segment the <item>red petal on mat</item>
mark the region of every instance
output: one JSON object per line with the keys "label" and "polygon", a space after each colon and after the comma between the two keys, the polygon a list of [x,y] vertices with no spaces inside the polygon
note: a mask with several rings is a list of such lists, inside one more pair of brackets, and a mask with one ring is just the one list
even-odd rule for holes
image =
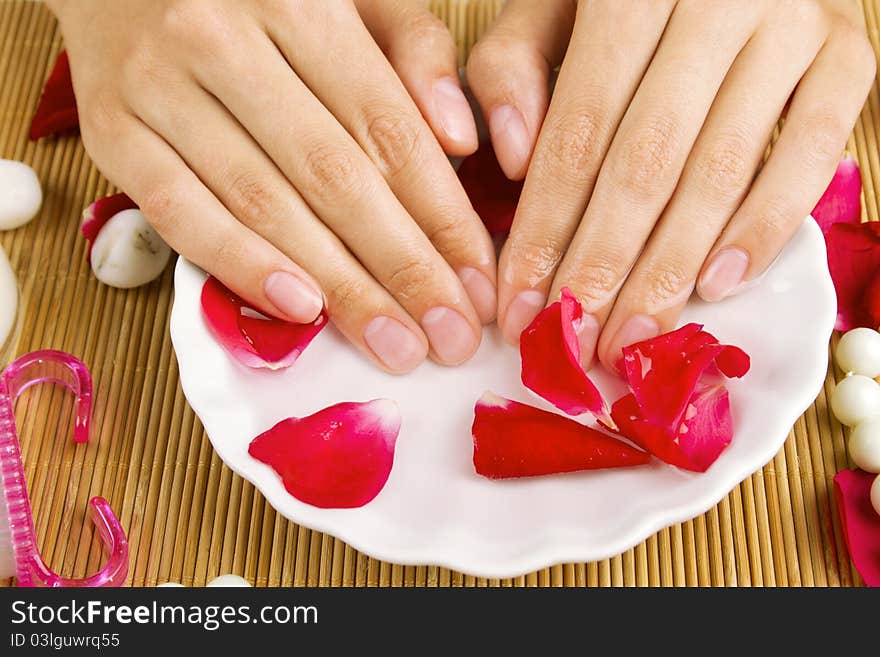
{"label": "red petal on mat", "polygon": [[476,403],[472,432],[474,443],[473,461],[477,473],[491,479],[534,476],[593,469],[634,466],[647,463],[651,456],[613,437],[564,417],[486,392]]}
{"label": "red petal on mat", "polygon": [[866,327],[876,329],[880,326],[880,235],[880,222],[868,222],[857,225],[838,223],[831,226],[826,237],[829,270],[837,293],[838,311],[836,329],[846,331],[858,327]]}
{"label": "red petal on mat", "polygon": [[490,142],[484,142],[475,153],[463,160],[458,171],[460,181],[471,202],[474,209],[481,218],[491,235],[506,234],[510,229],[523,185],[523,181],[511,181],[504,174],[497,160]]}
{"label": "red petal on mat", "polygon": [[581,304],[568,288],[562,288],[561,300],[543,310],[523,332],[520,339],[520,348],[522,360],[522,381],[525,386],[569,415],[578,415],[589,412],[599,417],[608,417],[607,404],[580,364],[580,349],[575,327],[582,317],[583,312]]}
{"label": "red petal on mat", "polygon": [[213,277],[209,277],[204,284],[201,297],[203,315],[209,328],[220,343],[230,354],[246,366],[260,368],[280,369],[292,365],[315,337],[327,323],[327,316],[324,310],[314,322],[306,324],[297,324],[266,316],[253,308]]}
{"label": "red petal on mat", "polygon": [[682,420],[675,430],[643,420],[634,395],[630,394],[615,402],[612,408],[612,416],[621,434],[667,463],[692,471],[705,472],[732,441],[733,429],[728,393],[724,385],[699,383],[695,394],[691,397]]}
{"label": "red petal on mat", "polygon": [[[653,424],[674,430],[681,421],[683,414],[701,376],[728,348],[718,343],[716,338],[702,329],[701,325],[692,323],[654,338],[623,348],[624,373],[641,410],[642,417]],[[743,368],[748,369],[748,363],[743,364],[741,355],[734,351],[728,351],[721,364],[729,371],[739,373]]]}
{"label": "red petal on mat", "polygon": [[859,470],[842,470],[835,475],[834,480],[835,496],[848,549],[853,563],[867,585],[874,587],[880,586],[880,517],[872,506],[870,498],[870,489],[876,475]]}
{"label": "red petal on mat", "polygon": [[78,115],[67,51],[61,51],[53,69],[43,89],[30,129],[29,138],[34,141],[43,137],[79,128]]}
{"label": "red petal on mat", "polygon": [[831,182],[811,214],[826,235],[832,224],[838,223],[859,224],[861,219],[861,195],[862,185],[859,167],[853,158],[848,155],[841,160]]}
{"label": "red petal on mat", "polygon": [[394,401],[383,399],[366,402],[347,402],[336,404],[304,418],[288,417],[250,442],[249,455],[269,465],[280,475],[287,491],[300,501],[322,508],[351,508],[363,506],[375,498],[385,485],[392,469],[395,446],[401,423],[400,411]]}
{"label": "red petal on mat", "polygon": [[119,193],[96,200],[84,210],[82,217],[81,231],[89,243],[87,257],[91,255],[92,244],[103,226],[115,215],[125,210],[138,208],[137,204],[125,194]]}

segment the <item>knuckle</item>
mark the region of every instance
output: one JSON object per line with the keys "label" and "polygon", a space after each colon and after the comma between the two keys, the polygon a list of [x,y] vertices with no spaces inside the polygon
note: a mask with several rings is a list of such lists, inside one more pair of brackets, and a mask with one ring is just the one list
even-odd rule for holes
{"label": "knuckle", "polygon": [[555,240],[546,236],[527,236],[516,239],[510,238],[507,248],[510,261],[520,263],[520,267],[527,271],[530,278],[537,277],[542,279],[550,276],[556,269],[563,256],[562,246]]}
{"label": "knuckle", "polygon": [[703,185],[712,196],[726,199],[730,197],[738,197],[742,191],[748,184],[753,173],[752,168],[745,154],[749,152],[746,141],[740,137],[734,136],[720,138],[709,150],[702,160],[696,163],[696,174],[701,178]]}
{"label": "knuckle", "polygon": [[230,43],[235,35],[235,31],[223,15],[221,3],[216,3],[205,0],[177,0],[166,7],[162,16],[161,26],[162,32],[176,43],[184,44],[197,51],[203,56],[217,56],[227,51]]}
{"label": "knuckle", "polygon": [[620,185],[624,189],[637,194],[655,193],[669,177],[679,146],[678,130],[669,118],[657,118],[624,139],[616,170]]}
{"label": "knuckle", "polygon": [[585,308],[600,307],[606,303],[610,294],[617,288],[621,279],[621,273],[618,266],[608,258],[599,258],[579,265],[576,270],[572,287],[575,292],[582,302]]}
{"label": "knuckle", "polygon": [[816,110],[805,118],[801,129],[807,162],[814,166],[825,163],[830,160],[836,161],[844,150],[850,127],[844,125],[841,118],[837,112],[830,108]]}
{"label": "knuckle", "polygon": [[177,191],[171,186],[164,184],[158,184],[147,190],[146,194],[138,200],[138,204],[144,216],[157,232],[162,236],[166,235],[175,224],[180,215],[179,206],[179,196]]}
{"label": "knuckle", "polygon": [[647,309],[653,309],[679,297],[693,285],[694,279],[687,274],[687,269],[679,263],[668,263],[653,271],[644,279],[641,296],[641,300]]}
{"label": "knuckle", "polygon": [[110,89],[94,91],[86,96],[85,102],[80,103],[80,115],[84,137],[94,136],[105,139],[114,139],[119,133],[122,118],[125,112],[123,105],[118,95]]}
{"label": "knuckle", "polygon": [[780,15],[784,15],[788,24],[797,28],[814,30],[818,28],[823,29],[827,29],[828,17],[828,13],[821,3],[815,0],[788,0],[781,9]]}
{"label": "knuckle", "polygon": [[854,74],[869,80],[873,80],[877,71],[877,61],[876,54],[870,41],[862,28],[847,20],[839,20],[836,25],[833,33],[834,37],[846,48],[848,64],[853,70]]}
{"label": "knuckle", "polygon": [[249,172],[241,171],[230,175],[229,182],[226,187],[230,196],[230,204],[233,214],[246,225],[252,228],[263,226],[272,221],[275,195],[272,185],[266,181],[266,177]]}
{"label": "knuckle", "polygon": [[362,176],[360,176],[352,154],[345,149],[329,144],[321,144],[308,151],[305,160],[309,182],[308,185],[313,193],[327,203],[349,202],[358,199],[364,192],[364,185]]}
{"label": "knuckle", "polygon": [[756,241],[760,243],[766,240],[776,240],[780,234],[786,232],[787,228],[792,222],[791,213],[786,208],[785,204],[780,200],[767,200],[760,209],[755,217],[753,228],[755,235]]}
{"label": "knuckle", "polygon": [[470,238],[465,223],[455,218],[451,218],[452,214],[444,213],[444,218],[436,220],[433,224],[424,227],[423,229],[430,242],[450,261],[462,258],[473,249],[475,240]]}
{"label": "knuckle", "polygon": [[435,268],[421,260],[410,259],[402,261],[394,265],[387,280],[386,286],[395,297],[403,301],[424,297],[429,290],[436,276]]}
{"label": "knuckle", "polygon": [[406,47],[409,54],[415,49],[434,53],[453,52],[455,48],[454,40],[445,24],[431,13],[420,8],[416,8],[404,21],[402,27],[402,32],[405,36]]}
{"label": "knuckle", "polygon": [[389,112],[381,112],[370,120],[367,127],[368,143],[367,149],[373,159],[386,177],[394,177],[404,170],[409,163],[413,161],[418,142],[418,130],[408,118]]}
{"label": "knuckle", "polygon": [[482,75],[494,77],[496,79],[504,79],[500,76],[509,73],[511,62],[516,62],[518,66],[523,66],[525,70],[546,66],[546,62],[539,52],[522,39],[501,34],[490,34],[477,42],[471,51],[467,61],[467,73],[469,79]]}
{"label": "knuckle", "polygon": [[601,153],[600,137],[601,133],[601,111],[597,109],[587,109],[565,117],[549,127],[547,138],[547,147],[540,149],[542,154],[536,163],[541,169],[556,176],[563,175],[579,182],[592,176]]}
{"label": "knuckle", "polygon": [[350,314],[363,304],[368,295],[367,284],[363,281],[349,278],[345,278],[331,286],[327,292],[329,309],[334,315],[345,316]]}

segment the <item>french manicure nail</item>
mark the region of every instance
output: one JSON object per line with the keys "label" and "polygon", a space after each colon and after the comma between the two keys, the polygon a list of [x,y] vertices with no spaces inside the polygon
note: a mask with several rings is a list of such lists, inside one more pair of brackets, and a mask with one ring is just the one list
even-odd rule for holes
{"label": "french manicure nail", "polygon": [[699,286],[700,296],[710,302],[717,302],[729,296],[736,291],[743,282],[750,260],[748,253],[739,248],[731,247],[723,250],[716,255],[709,265],[700,279]]}
{"label": "french manicure nail", "polygon": [[379,359],[392,371],[398,373],[407,372],[413,369],[424,360],[426,353],[426,348],[416,335],[397,320],[386,316],[379,316],[371,320],[367,325],[364,331],[364,339],[367,345]]}
{"label": "french manicure nail", "polygon": [[472,328],[462,315],[448,307],[436,307],[427,311],[422,318],[421,324],[436,354],[443,363],[452,365],[460,363],[470,357],[476,347],[476,337]]}
{"label": "french manicure nail", "polygon": [[497,297],[495,287],[483,273],[471,267],[464,267],[457,273],[481,321],[486,324],[492,321],[495,317],[497,309]]}
{"label": "french manicure nail", "polygon": [[592,366],[601,329],[598,319],[593,314],[585,314],[581,319],[576,329],[580,350],[580,363],[585,370],[589,370]]}
{"label": "french manicure nail", "polygon": [[489,118],[489,130],[498,161],[508,178],[512,178],[522,171],[531,151],[529,135],[523,116],[516,108],[510,105],[502,105],[491,110]]}
{"label": "french manicure nail", "polygon": [[269,275],[264,282],[264,294],[275,307],[286,315],[288,319],[302,323],[313,320],[320,313],[323,306],[323,299],[321,293],[312,285],[286,271],[276,271]]}
{"label": "french manicure nail", "polygon": [[469,104],[457,81],[449,77],[437,79],[433,86],[435,108],[443,129],[450,139],[461,144],[476,145],[478,140],[475,121]]}
{"label": "french manicure nail", "polygon": [[629,318],[621,327],[616,334],[613,343],[616,357],[614,361],[614,365],[618,370],[622,369],[620,364],[622,360],[622,349],[635,343],[653,338],[660,334],[660,328],[658,322],[653,318],[645,315],[637,314]]}
{"label": "french manicure nail", "polygon": [[518,294],[509,305],[505,316],[503,330],[505,338],[513,344],[518,344],[522,332],[545,306],[547,299],[545,294],[537,290],[526,290]]}

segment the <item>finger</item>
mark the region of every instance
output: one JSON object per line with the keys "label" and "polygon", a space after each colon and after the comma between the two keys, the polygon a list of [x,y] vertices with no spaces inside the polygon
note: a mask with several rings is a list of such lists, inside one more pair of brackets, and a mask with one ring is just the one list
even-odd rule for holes
{"label": "finger", "polygon": [[478,145],[477,129],[473,114],[459,82],[456,47],[448,28],[424,6],[408,0],[356,0],[357,9],[365,25],[386,56],[447,154],[455,156],[465,156],[474,152]]}
{"label": "finger", "polygon": [[[690,155],[675,192],[644,250],[621,290],[603,330],[599,346],[600,358],[607,367],[613,368],[620,357],[627,322],[655,323],[661,332],[673,329],[691,293],[706,256],[746,194],[780,115],[796,85],[811,64],[825,39],[826,31],[820,21],[808,20],[802,25],[791,25],[792,17],[786,15],[786,24],[759,30],[736,60],[714,102],[708,117]],[[736,258],[729,267],[744,267],[746,263]],[[769,68],[766,62],[777,62]]]}
{"label": "finger", "polygon": [[[732,64],[755,30],[759,16],[758,3],[747,5],[747,13],[732,23],[726,12],[717,11],[717,3],[679,3],[671,18],[652,62],[623,118],[599,173],[588,207],[554,280],[552,290],[555,295],[562,286],[569,286],[583,303],[593,328],[601,327],[609,314],[616,296],[674,191],[686,161],[713,102]],[[621,329],[618,339],[627,344],[652,337],[659,331],[656,322],[635,319]],[[594,350],[595,329],[589,336],[581,334],[581,344],[585,353]]]}
{"label": "finger", "polygon": [[[499,318],[505,338],[515,345],[521,332],[545,304],[556,269],[583,216],[601,165],[618,125],[651,59],[671,12],[671,3],[647,3],[640,12],[632,12],[618,3],[582,3],[579,8],[571,46],[562,66],[552,102],[540,134],[511,232],[501,256],[499,270]],[[588,321],[583,326],[588,335],[598,335],[598,326]],[[633,45],[625,50],[611,46],[618,39]]]}
{"label": "finger", "polygon": [[550,70],[561,62],[571,36],[576,4],[568,0],[549,0],[539,3],[528,0],[512,0],[507,3],[493,26],[477,43],[468,57],[467,68],[468,83],[479,103],[488,124],[494,149],[500,165],[509,178],[519,180],[525,176],[534,146],[548,106],[548,82]]}
{"label": "finger", "polygon": [[[337,238],[318,219],[269,158],[215,99],[194,85],[180,85],[172,101],[166,93],[171,84],[163,84],[153,92],[142,86],[133,107],[151,127],[171,143],[188,165],[238,220],[299,263],[316,278],[326,292],[328,311],[337,327],[351,342],[388,371],[398,373],[409,371],[422,362],[427,354],[427,340],[418,326],[398,303],[370,276]],[[222,148],[217,147],[217,135],[222,135]]]}
{"label": "finger", "polygon": [[[496,267],[494,246],[481,221],[474,211],[450,163],[389,64],[354,11],[332,11],[330,35],[339,35],[336,44],[333,36],[319,35],[314,31],[276,33],[271,23],[267,28],[286,58],[323,104],[357,142],[383,176],[392,192],[460,278],[483,322],[492,321],[496,307],[495,285]],[[329,58],[310,58],[307,54],[327,48],[358,54],[343,66]],[[326,5],[320,5],[320,13],[328,12]]]}
{"label": "finger", "polygon": [[[257,30],[249,34],[240,26],[242,45],[209,33],[202,36],[220,56],[191,62],[199,82],[236,116],[317,215],[422,327],[430,341],[433,357],[444,364],[456,364],[470,357],[480,342],[480,322],[457,277],[401,205],[363,151],[294,74],[269,41]],[[244,49],[253,56],[245,62],[235,55]],[[262,72],[259,77],[252,75],[254,65]]]}
{"label": "finger", "polygon": [[747,197],[715,245],[701,273],[697,288],[701,296],[710,301],[721,300],[764,271],[772,262],[815,205],[830,181],[875,76],[876,62],[872,48],[861,30],[845,25],[835,28],[813,64],[799,84],[777,143]]}
{"label": "finger", "polygon": [[[90,145],[90,151],[103,170],[115,172],[114,182],[131,196],[156,230],[172,248],[199,266],[210,271],[234,292],[269,314],[300,323],[313,321],[322,310],[323,300],[319,286],[308,274],[272,245],[236,221],[164,141],[134,117],[121,111],[102,118],[84,107],[82,114],[83,133]],[[187,221],[192,217],[201,217],[200,231],[194,235]],[[102,120],[102,125],[96,127],[95,120]]]}

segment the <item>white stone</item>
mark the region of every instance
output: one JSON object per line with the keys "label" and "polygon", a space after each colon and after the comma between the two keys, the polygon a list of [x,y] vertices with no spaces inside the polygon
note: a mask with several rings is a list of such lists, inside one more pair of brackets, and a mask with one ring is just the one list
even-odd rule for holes
{"label": "white stone", "polygon": [[831,409],[839,421],[846,426],[855,427],[863,421],[871,418],[880,416],[880,385],[872,379],[862,375],[850,375],[839,382],[831,396]]}
{"label": "white stone", "polygon": [[179,583],[170,581],[160,584],[157,585],[157,588],[167,587],[172,588],[176,588],[178,587],[183,588],[183,585]]}
{"label": "white stone", "polygon": [[18,288],[17,281],[4,250],[0,246],[0,357],[5,365],[11,346],[9,342],[16,327],[18,304]]}
{"label": "white stone", "polygon": [[873,473],[880,473],[880,417],[861,421],[852,431],[849,438],[848,446],[849,454],[853,462],[862,470]]}
{"label": "white stone", "polygon": [[119,288],[132,288],[148,283],[161,275],[170,257],[171,250],[147,222],[140,210],[130,209],[116,214],[101,228],[92,246],[91,265],[95,275],[102,283]]}
{"label": "white stone", "polygon": [[42,204],[42,189],[35,172],[27,165],[18,161],[0,159],[0,230],[7,230],[17,228],[32,220],[37,214]]}
{"label": "white stone", "polygon": [[873,378],[880,376],[880,333],[870,328],[861,327],[849,331],[841,337],[836,350],[836,361],[841,370]]}
{"label": "white stone", "polygon": [[870,490],[870,497],[874,510],[880,515],[880,474],[875,479]]}
{"label": "white stone", "polygon": [[246,580],[238,575],[230,574],[224,574],[226,575],[221,575],[207,583],[206,587],[251,587],[251,584]]}

